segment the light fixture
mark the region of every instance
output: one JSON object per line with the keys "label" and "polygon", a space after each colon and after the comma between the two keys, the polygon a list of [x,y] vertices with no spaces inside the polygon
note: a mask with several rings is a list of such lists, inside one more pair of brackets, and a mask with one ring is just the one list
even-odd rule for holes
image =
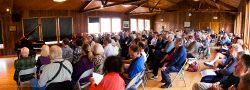
{"label": "light fixture", "polygon": [[192,0],[196,2],[200,0]]}
{"label": "light fixture", "polygon": [[55,2],[63,2],[67,0],[65,0],[52,0]]}
{"label": "light fixture", "polygon": [[100,9],[104,9],[102,8],[105,6],[101,5]]}
{"label": "light fixture", "polygon": [[10,12],[10,8],[8,8],[7,7],[6,12]]}
{"label": "light fixture", "polygon": [[130,7],[132,5],[121,5],[124,7]]}
{"label": "light fixture", "polygon": [[189,18],[191,15],[192,17],[192,13],[188,13]]}
{"label": "light fixture", "polygon": [[215,20],[219,18],[216,16],[214,16],[213,19],[215,19]]}

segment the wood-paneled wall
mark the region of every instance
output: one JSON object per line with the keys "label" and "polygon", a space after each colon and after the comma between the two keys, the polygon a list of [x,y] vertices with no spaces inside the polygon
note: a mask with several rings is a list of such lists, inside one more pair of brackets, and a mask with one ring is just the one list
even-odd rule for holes
{"label": "wood-paneled wall", "polygon": [[[234,15],[230,13],[215,13],[199,12],[195,12],[191,13],[192,15],[193,16],[188,16],[189,13],[185,12],[173,12],[171,13],[157,14],[155,20],[155,25],[154,29],[157,31],[160,31],[162,28],[163,25],[165,28],[165,30],[183,30],[187,29],[202,30],[206,29],[206,27],[210,27],[213,29],[220,29],[223,27],[224,27],[226,32],[230,33],[233,32],[234,22],[235,15]],[[184,28],[184,22],[191,22],[191,28]],[[214,16],[216,16],[219,18],[217,19],[213,19]],[[218,30],[213,30],[216,32],[218,32]]]}
{"label": "wood-paneled wall", "polygon": [[[153,16],[131,16],[123,13],[113,12],[103,12],[97,11],[85,13],[79,13],[78,11],[66,10],[22,10],[24,11],[20,11],[22,18],[44,17],[54,17],[65,16],[69,16],[73,17],[73,33],[76,33],[87,32],[88,26],[88,18],[89,16],[104,17],[117,17],[121,18],[122,21],[129,21],[130,19],[130,17],[137,17],[149,19],[152,19]],[[2,20],[3,26],[3,31],[4,45],[4,49],[0,49],[0,56],[5,55],[13,55],[15,54],[14,49],[15,45],[14,45],[22,36],[23,35],[22,30],[22,22],[12,22],[11,15],[6,13],[2,14],[0,14],[0,20]],[[11,32],[8,30],[8,26],[10,25],[16,25],[17,27],[17,31],[13,32]],[[154,21],[151,21],[151,28],[153,28],[153,26],[152,26]],[[128,29],[123,29],[126,30],[130,30]]]}

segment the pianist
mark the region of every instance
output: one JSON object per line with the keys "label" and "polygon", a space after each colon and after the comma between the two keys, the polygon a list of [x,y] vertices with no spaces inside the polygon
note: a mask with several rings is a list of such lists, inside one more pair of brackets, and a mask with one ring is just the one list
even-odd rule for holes
{"label": "pianist", "polygon": [[[35,67],[36,61],[34,57],[30,57],[29,54],[29,49],[27,47],[23,47],[22,49],[21,47],[21,58],[20,58],[16,60],[15,59],[14,66],[15,67],[14,80],[17,81],[18,79],[18,77],[20,70],[23,70]],[[33,78],[33,75],[27,74],[29,75],[24,75],[20,77],[20,80],[23,81],[27,81]]]}

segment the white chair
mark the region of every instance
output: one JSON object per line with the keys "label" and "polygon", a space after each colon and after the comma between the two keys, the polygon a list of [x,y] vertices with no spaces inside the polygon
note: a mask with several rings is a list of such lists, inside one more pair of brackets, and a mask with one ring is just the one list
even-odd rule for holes
{"label": "white chair", "polygon": [[142,80],[143,74],[144,76],[144,71],[143,71],[139,73],[127,84],[129,85],[127,85],[125,90],[129,90],[133,89],[133,90],[139,87],[139,85],[142,85],[142,90],[144,90],[144,86]]}
{"label": "white chair", "polygon": [[[80,83],[80,79],[90,76],[93,72],[95,70],[93,69],[94,68],[90,69],[86,71],[83,73],[82,74],[80,77],[77,82],[78,88],[81,90],[81,89],[86,87],[90,85],[91,83],[92,82]],[[82,84],[82,85],[81,86],[81,84]]]}
{"label": "white chair", "polygon": [[182,66],[182,68],[177,72],[170,72],[170,74],[175,73],[176,73],[176,74],[173,79],[172,81],[171,79],[171,82],[169,86],[168,85],[168,89],[169,87],[173,85],[172,84],[176,79],[178,75],[183,82],[184,80],[185,88],[186,86],[186,82],[184,78],[184,68],[185,64],[189,61],[188,60],[187,58]]}
{"label": "white chair", "polygon": [[[36,72],[37,68],[35,67],[27,69],[23,70],[20,70],[18,77],[18,84],[17,84],[18,86],[18,90],[21,90],[21,86],[23,83],[20,78],[22,75],[33,74],[35,75],[35,79],[36,77]],[[24,80],[24,82],[25,82],[25,81]]]}

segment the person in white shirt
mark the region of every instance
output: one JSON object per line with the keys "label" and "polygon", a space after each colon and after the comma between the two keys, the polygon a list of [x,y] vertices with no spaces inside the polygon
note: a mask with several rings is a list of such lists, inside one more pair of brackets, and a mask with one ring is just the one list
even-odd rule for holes
{"label": "person in white shirt", "polygon": [[155,46],[156,46],[157,40],[157,35],[155,34],[154,33],[153,38],[151,41],[150,45]]}
{"label": "person in white shirt", "polygon": [[[44,90],[50,88],[51,83],[52,84],[59,83],[70,83],[71,81],[71,75],[73,71],[73,69],[71,63],[69,61],[62,58],[62,50],[59,46],[55,45],[52,45],[50,49],[50,54],[51,62],[53,62],[49,64],[44,67],[41,75],[39,80],[35,79],[34,79],[30,81],[32,88],[32,90],[38,90],[36,89]],[[63,90],[70,90],[71,88],[67,86],[65,86]]]}
{"label": "person in white shirt", "polygon": [[115,55],[115,51],[114,53],[115,49],[112,45],[112,43],[111,38],[107,36],[107,37],[104,38],[104,55],[106,59],[107,57]]}

